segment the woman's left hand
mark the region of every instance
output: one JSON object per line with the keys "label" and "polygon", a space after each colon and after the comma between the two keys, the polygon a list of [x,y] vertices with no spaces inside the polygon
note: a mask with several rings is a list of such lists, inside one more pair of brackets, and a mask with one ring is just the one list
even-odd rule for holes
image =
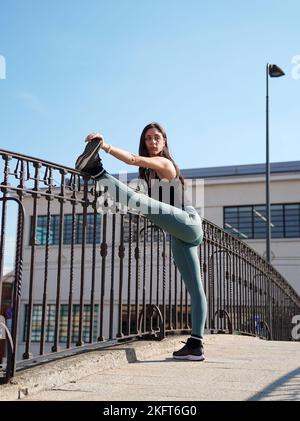
{"label": "woman's left hand", "polygon": [[104,142],[104,136],[99,133],[95,132],[90,134],[86,137],[85,142],[87,142],[91,141],[95,139],[99,139],[101,142],[101,146]]}

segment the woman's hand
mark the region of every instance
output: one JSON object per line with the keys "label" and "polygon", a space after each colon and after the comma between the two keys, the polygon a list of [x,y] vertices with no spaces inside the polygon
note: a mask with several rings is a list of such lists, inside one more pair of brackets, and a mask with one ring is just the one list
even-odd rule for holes
{"label": "woman's hand", "polygon": [[95,132],[90,134],[86,137],[85,142],[89,142],[95,139],[99,139],[101,143],[101,147],[104,143],[104,139],[103,135],[102,135],[99,133]]}

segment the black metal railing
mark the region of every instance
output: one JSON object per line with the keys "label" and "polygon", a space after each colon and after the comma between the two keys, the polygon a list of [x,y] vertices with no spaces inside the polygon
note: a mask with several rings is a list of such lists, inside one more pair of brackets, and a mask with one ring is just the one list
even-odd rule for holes
{"label": "black metal railing", "polygon": [[[98,193],[93,180],[70,168],[7,151],[1,150],[1,205],[0,273],[2,277],[7,256],[7,237],[15,237],[15,262],[12,274],[13,284],[11,341],[6,340],[0,351],[3,382],[15,374],[16,369],[93,347],[107,346],[134,338],[163,338],[170,333],[188,333],[190,329],[190,300],[186,289],[172,258],[169,235],[153,225],[144,217],[130,213],[97,213]],[[208,300],[207,332],[236,332],[280,340],[291,340],[292,322],[293,315],[300,314],[300,300],[298,295],[278,272],[246,244],[204,219],[204,240],[199,249],[204,289]]]}

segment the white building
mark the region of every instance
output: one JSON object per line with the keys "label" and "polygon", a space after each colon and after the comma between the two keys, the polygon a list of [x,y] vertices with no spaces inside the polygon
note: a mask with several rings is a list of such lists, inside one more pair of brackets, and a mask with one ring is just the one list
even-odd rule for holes
{"label": "white building", "polygon": [[[186,171],[186,175],[196,176],[205,178],[205,218],[233,234],[238,236],[261,255],[265,257],[266,251],[265,233],[266,229],[265,208],[266,197],[265,188],[265,165],[260,163],[255,165],[248,165],[212,168]],[[271,205],[271,263],[286,279],[295,290],[300,294],[300,160],[295,162],[273,163],[271,167],[270,201]]]}

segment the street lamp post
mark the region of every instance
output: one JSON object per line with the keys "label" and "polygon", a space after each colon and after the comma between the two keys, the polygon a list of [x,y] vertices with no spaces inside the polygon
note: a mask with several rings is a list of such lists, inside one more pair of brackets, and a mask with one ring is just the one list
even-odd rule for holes
{"label": "street lamp post", "polygon": [[271,219],[270,196],[270,172],[269,149],[269,88],[268,84],[269,80],[269,76],[272,77],[280,77],[285,75],[282,69],[276,65],[267,63],[266,68],[266,257],[268,262],[271,263],[271,247],[270,249],[271,241]]}
{"label": "street lamp post", "polygon": [[[285,73],[276,65],[267,63],[266,70],[266,257],[269,264],[271,261],[271,212],[270,203],[270,172],[269,149],[269,87],[268,85],[269,77],[279,77],[284,76]],[[270,337],[272,340],[273,334],[273,318],[272,301],[273,299],[271,290],[270,281],[269,279],[268,284],[268,297],[269,303],[268,307],[269,315],[269,321]]]}

